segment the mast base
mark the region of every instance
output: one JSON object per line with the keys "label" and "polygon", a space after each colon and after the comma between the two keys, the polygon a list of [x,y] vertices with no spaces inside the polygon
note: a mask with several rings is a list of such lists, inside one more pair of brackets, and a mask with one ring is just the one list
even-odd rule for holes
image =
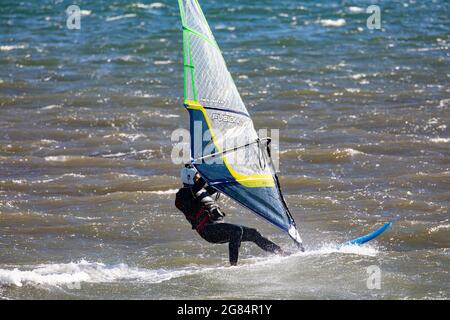
{"label": "mast base", "polygon": [[298,232],[298,231],[294,225],[290,225],[288,232],[290,236],[294,241],[299,249],[303,252],[305,251],[302,240]]}

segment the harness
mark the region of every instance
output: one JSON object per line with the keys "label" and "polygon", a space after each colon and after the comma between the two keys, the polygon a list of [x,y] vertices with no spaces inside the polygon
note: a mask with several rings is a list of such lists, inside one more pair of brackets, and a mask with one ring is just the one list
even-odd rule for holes
{"label": "harness", "polygon": [[201,204],[200,200],[195,197],[192,192],[191,188],[182,188],[176,193],[175,206],[181,211],[182,211],[188,221],[195,230],[200,234],[201,234],[206,223],[210,222],[209,212],[205,206]]}
{"label": "harness", "polygon": [[203,206],[196,212],[198,213],[195,214],[194,223],[191,222],[193,229],[197,229],[195,230],[200,234],[202,233],[204,226],[206,223],[210,222],[210,218],[208,213],[204,206]]}

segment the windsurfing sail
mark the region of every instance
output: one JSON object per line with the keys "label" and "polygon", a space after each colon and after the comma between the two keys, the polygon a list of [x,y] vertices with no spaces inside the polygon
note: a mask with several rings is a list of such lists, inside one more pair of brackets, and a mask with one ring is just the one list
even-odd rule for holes
{"label": "windsurfing sail", "polygon": [[182,23],[184,78],[184,104],[190,114],[191,148],[191,162],[210,186],[225,194],[267,221],[289,234],[294,241],[302,248],[302,241],[297,230],[295,222],[281,193],[278,179],[273,169],[268,146],[270,139],[259,139],[252,121],[226,65],[225,61],[197,0],[179,0],[179,5]]}

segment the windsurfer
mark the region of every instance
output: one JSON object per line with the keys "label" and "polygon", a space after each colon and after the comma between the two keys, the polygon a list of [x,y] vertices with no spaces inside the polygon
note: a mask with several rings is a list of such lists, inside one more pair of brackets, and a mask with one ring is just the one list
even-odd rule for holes
{"label": "windsurfer", "polygon": [[212,197],[217,191],[206,184],[205,180],[201,177],[194,167],[188,166],[181,170],[181,178],[184,186],[177,192],[175,204],[177,208],[183,212],[186,218],[191,224],[193,229],[197,231],[202,238],[211,243],[220,244],[225,243],[229,243],[229,260],[231,265],[237,265],[240,245],[244,241],[248,241],[253,242],[262,249],[269,252],[277,254],[285,254],[285,252],[277,245],[263,236],[255,229],[239,225],[222,222],[225,215],[219,207],[216,201]]}

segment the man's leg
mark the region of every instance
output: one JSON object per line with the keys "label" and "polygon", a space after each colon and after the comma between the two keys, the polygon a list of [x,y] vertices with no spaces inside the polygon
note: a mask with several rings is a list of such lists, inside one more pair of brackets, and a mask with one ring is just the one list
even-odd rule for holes
{"label": "man's leg", "polygon": [[269,252],[276,253],[281,253],[283,252],[281,248],[277,245],[271,241],[264,237],[255,229],[246,227],[242,227],[243,231],[242,240],[240,241],[249,241],[253,242],[257,245],[262,249]]}
{"label": "man's leg", "polygon": [[241,244],[241,240],[243,235],[243,227],[237,225],[225,223],[217,223],[213,224],[206,224],[203,230],[202,237],[209,242],[216,243],[229,243],[229,260],[231,265],[236,265],[238,260],[239,253],[239,249]]}

